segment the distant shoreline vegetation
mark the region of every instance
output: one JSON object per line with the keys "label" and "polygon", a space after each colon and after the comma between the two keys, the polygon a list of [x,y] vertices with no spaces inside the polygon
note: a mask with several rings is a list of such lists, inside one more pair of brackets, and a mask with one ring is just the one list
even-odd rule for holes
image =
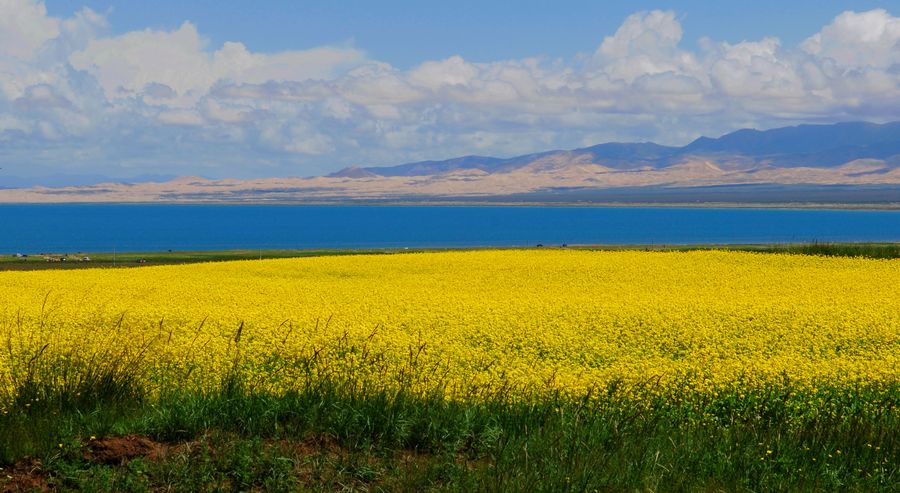
{"label": "distant shoreline vegetation", "polygon": [[544,245],[525,248],[498,247],[494,248],[425,248],[343,249],[301,249],[291,250],[251,249],[183,252],[132,252],[114,253],[110,252],[88,253],[16,253],[3,255],[0,259],[0,271],[112,267],[132,267],[226,261],[274,259],[345,255],[395,254],[451,251],[482,250],[552,249],[557,248],[596,251],[620,251],[627,250],[650,251],[677,251],[722,250],[844,257],[857,257],[879,259],[900,259],[900,243],[863,243],[811,242],[810,243],[780,244],[682,245]]}

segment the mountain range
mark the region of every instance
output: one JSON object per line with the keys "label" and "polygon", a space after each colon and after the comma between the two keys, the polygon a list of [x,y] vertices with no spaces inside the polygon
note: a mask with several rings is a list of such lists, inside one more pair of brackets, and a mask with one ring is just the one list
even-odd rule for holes
{"label": "mountain range", "polygon": [[440,161],[425,161],[387,167],[347,168],[331,175],[337,177],[407,176],[438,175],[460,170],[478,170],[488,173],[506,173],[526,167],[536,162],[563,159],[600,165],[615,170],[628,171],[666,168],[687,161],[704,160],[731,167],[740,166],[796,168],[801,167],[832,167],[861,159],[887,160],[900,158],[900,122],[877,124],[858,122],[849,122],[830,125],[805,125],[778,128],[764,131],[744,129],[716,138],[701,137],[682,147],[665,146],[652,143],[608,143],[567,151],[563,150],[524,155],[505,159],[483,156],[468,156]]}
{"label": "mountain range", "polygon": [[0,190],[0,202],[130,202],[141,201],[222,202],[460,201],[502,201],[525,202],[564,201],[610,202],[647,201],[683,202],[687,201],[784,202],[818,201],[831,202],[900,202],[900,122],[880,124],[858,122],[823,125],[803,125],[764,130],[743,129],[717,138],[701,137],[684,146],[666,146],[653,143],[607,143],[571,150],[557,150],[506,158],[471,156],[379,167],[349,167],[326,176],[306,178],[271,178],[252,180],[210,180],[193,177],[183,177],[160,183],[109,183],[86,186]]}

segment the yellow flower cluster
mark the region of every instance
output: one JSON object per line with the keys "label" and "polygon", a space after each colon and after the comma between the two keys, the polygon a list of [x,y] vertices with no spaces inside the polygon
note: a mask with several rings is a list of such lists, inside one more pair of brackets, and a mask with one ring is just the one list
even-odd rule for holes
{"label": "yellow flower cluster", "polygon": [[644,397],[748,392],[787,380],[796,391],[813,392],[821,385],[895,384],[900,379],[900,261],[709,251],[685,252],[596,252],[580,250],[490,250],[456,252],[342,256],[116,269],[0,273],[0,380],[9,387],[19,371],[36,361],[94,361],[119,358],[140,361],[140,379],[152,388],[174,385],[212,386],[238,368],[256,388],[281,393],[323,378],[352,380],[365,389],[409,389],[415,392],[440,392],[450,398],[475,399],[500,392],[531,396],[549,393],[576,396],[613,386]]}

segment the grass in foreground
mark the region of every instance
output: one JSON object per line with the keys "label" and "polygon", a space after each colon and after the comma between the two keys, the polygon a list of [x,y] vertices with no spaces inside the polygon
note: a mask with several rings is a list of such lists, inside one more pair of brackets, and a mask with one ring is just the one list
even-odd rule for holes
{"label": "grass in foreground", "polygon": [[230,377],[216,389],[201,393],[172,392],[151,400],[117,367],[99,365],[51,385],[30,385],[18,389],[18,397],[30,401],[0,417],[0,458],[5,467],[0,476],[0,492],[50,487],[62,490],[107,491],[332,491],[336,490],[391,491],[896,491],[900,486],[900,387],[881,391],[877,397],[887,404],[882,414],[866,415],[849,403],[873,398],[863,389],[851,399],[844,389],[835,389],[829,401],[841,407],[839,417],[808,416],[792,421],[779,392],[746,396],[740,405],[718,409],[719,422],[703,424],[685,418],[694,411],[671,401],[641,411],[611,399],[562,400],[546,399],[536,403],[512,403],[499,398],[476,404],[453,403],[440,397],[412,396],[404,392],[360,394],[350,382],[325,382],[279,397],[249,390],[238,378]]}

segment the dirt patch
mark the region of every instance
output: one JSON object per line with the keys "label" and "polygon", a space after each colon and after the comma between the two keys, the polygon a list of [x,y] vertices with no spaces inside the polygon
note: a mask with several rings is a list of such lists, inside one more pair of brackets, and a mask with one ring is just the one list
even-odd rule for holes
{"label": "dirt patch", "polygon": [[[399,477],[391,477],[394,465],[408,476],[427,471],[435,458],[433,454],[416,450],[398,450],[379,453],[368,450],[348,449],[330,435],[315,435],[302,438],[263,439],[262,445],[264,454],[293,462],[292,473],[300,484],[311,486],[332,484],[336,481],[364,489],[380,484],[390,490]],[[217,434],[188,441],[173,442],[158,442],[147,436],[132,434],[83,441],[81,451],[66,458],[78,462],[79,457],[88,462],[105,465],[115,469],[125,466],[130,461],[141,458],[157,462],[165,467],[167,461],[172,460],[179,464],[197,459],[204,461],[215,460],[216,455],[232,453],[231,440],[243,440],[239,435]],[[45,492],[54,491],[57,479],[45,469],[39,459],[26,458],[9,467],[0,468],[0,493],[36,491]],[[461,455],[456,460],[470,469],[482,467],[481,461],[469,459]],[[357,468],[361,467],[367,471],[365,477],[347,470],[348,465]]]}
{"label": "dirt patch", "polygon": [[323,455],[332,456],[340,455],[344,451],[337,441],[331,437],[326,435],[319,435],[315,436],[311,436],[301,440],[289,439],[281,439],[270,442],[281,451],[295,457],[302,457]]}
{"label": "dirt patch", "polygon": [[139,457],[154,459],[162,453],[163,445],[144,436],[132,435],[117,437],[110,437],[91,441],[86,444],[84,455],[85,460],[111,465],[118,465]]}
{"label": "dirt patch", "polygon": [[0,468],[0,493],[29,492],[37,491],[44,492],[51,491],[42,473],[42,465],[40,460],[32,458],[28,458],[20,461],[11,467],[7,468]]}

